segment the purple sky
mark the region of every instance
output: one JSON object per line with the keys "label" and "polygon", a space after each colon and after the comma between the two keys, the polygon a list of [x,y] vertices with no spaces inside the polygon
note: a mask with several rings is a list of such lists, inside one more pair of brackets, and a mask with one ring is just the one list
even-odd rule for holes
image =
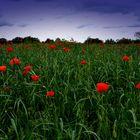
{"label": "purple sky", "polygon": [[116,40],[123,37],[130,38],[134,38],[134,34],[136,31],[140,31],[140,0],[70,0],[12,0],[0,0],[0,38],[5,37],[3,38],[11,39],[18,36],[19,37],[31,36],[39,38],[41,41],[45,41],[48,37],[54,39],[58,37],[62,39],[63,38],[70,40],[73,37],[76,41],[80,41],[82,42],[89,37],[95,38],[99,38],[103,40],[112,38]]}

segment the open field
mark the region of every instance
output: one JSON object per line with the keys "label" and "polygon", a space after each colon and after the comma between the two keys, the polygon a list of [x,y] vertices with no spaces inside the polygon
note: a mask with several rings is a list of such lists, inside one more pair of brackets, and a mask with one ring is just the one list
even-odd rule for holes
{"label": "open field", "polygon": [[[140,140],[140,85],[138,84],[140,81],[140,47],[133,44],[125,45],[106,45],[102,44],[88,45],[72,43],[58,44],[56,46],[52,45],[38,43],[34,44],[23,44],[1,45],[0,50],[0,66],[7,66],[5,67],[0,67],[0,140]],[[108,84],[108,88],[102,92],[97,88],[97,84],[101,82]],[[127,55],[129,57],[122,58]]]}

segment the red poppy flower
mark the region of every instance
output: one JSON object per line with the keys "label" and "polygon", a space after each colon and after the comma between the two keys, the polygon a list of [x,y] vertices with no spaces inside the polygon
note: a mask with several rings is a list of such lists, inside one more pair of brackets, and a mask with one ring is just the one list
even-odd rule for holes
{"label": "red poppy flower", "polygon": [[7,68],[6,66],[0,66],[0,72],[4,72],[8,69]]}
{"label": "red poppy flower", "polygon": [[10,47],[9,46],[6,50],[8,51],[6,52],[13,52],[14,50],[14,48]]}
{"label": "red poppy flower", "polygon": [[20,59],[19,59],[15,57],[16,58],[14,58],[10,61],[10,65],[16,65],[21,64],[21,63]]}
{"label": "red poppy flower", "polygon": [[130,60],[129,56],[124,56],[123,55],[122,60],[126,61]]}
{"label": "red poppy flower", "polygon": [[140,44],[136,44],[136,46],[140,47]]}
{"label": "red poppy flower", "polygon": [[140,89],[140,82],[136,84],[135,87],[135,88]]}
{"label": "red poppy flower", "polygon": [[28,73],[28,71],[24,70],[22,73],[23,75],[27,75]]}
{"label": "red poppy flower", "polygon": [[83,48],[82,52],[86,52],[85,48],[84,50]]}
{"label": "red poppy flower", "polygon": [[81,60],[80,63],[82,64],[86,64],[88,62],[85,60]]}
{"label": "red poppy flower", "polygon": [[32,68],[32,66],[25,66],[24,69],[26,71],[30,71]]}
{"label": "red poppy flower", "polygon": [[97,83],[96,88],[97,91],[101,93],[102,92],[104,92],[108,89],[110,85],[102,82],[101,83]]}
{"label": "red poppy flower", "polygon": [[59,42],[55,42],[55,45],[58,46],[59,44]]}
{"label": "red poppy flower", "polygon": [[55,92],[53,91],[48,91],[46,94],[46,96],[51,96],[51,97],[55,95]]}
{"label": "red poppy flower", "polygon": [[49,47],[50,49],[54,49],[55,47],[55,45],[50,45]]}
{"label": "red poppy flower", "polygon": [[40,77],[36,75],[32,75],[34,76],[31,76],[31,79],[34,81],[38,81]]}
{"label": "red poppy flower", "polygon": [[66,52],[70,52],[70,49],[68,48],[64,48],[62,49]]}

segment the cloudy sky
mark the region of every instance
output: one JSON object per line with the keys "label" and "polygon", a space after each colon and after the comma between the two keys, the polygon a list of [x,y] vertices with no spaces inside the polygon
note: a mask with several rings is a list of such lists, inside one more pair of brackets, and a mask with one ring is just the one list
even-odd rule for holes
{"label": "cloudy sky", "polygon": [[31,36],[39,38],[41,41],[45,41],[48,37],[54,39],[58,37],[62,39],[63,38],[68,39],[74,38],[74,40],[82,42],[89,37],[95,38],[99,38],[103,40],[112,38],[116,40],[123,37],[130,38],[134,38],[134,34],[136,31],[140,31],[140,0],[0,0],[0,38],[4,38],[11,39],[18,36],[19,37]]}

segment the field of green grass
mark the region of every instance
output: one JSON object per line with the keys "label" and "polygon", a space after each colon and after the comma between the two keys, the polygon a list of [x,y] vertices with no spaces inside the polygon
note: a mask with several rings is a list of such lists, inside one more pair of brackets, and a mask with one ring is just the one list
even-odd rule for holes
{"label": "field of green grass", "polygon": [[[88,45],[72,43],[58,44],[54,47],[50,46],[47,44],[31,44],[23,44],[1,45],[0,48],[0,140],[140,140],[140,85],[136,85],[140,82],[140,47],[133,44],[125,45],[106,45],[102,44]],[[102,92],[97,91],[97,84],[101,82],[108,84],[109,88]],[[123,56],[128,56],[129,60],[123,60]],[[30,70],[26,70],[25,66],[31,66]],[[14,48],[10,52],[9,47]],[[16,61],[12,59],[16,57]],[[2,66],[6,66],[5,70]]]}

